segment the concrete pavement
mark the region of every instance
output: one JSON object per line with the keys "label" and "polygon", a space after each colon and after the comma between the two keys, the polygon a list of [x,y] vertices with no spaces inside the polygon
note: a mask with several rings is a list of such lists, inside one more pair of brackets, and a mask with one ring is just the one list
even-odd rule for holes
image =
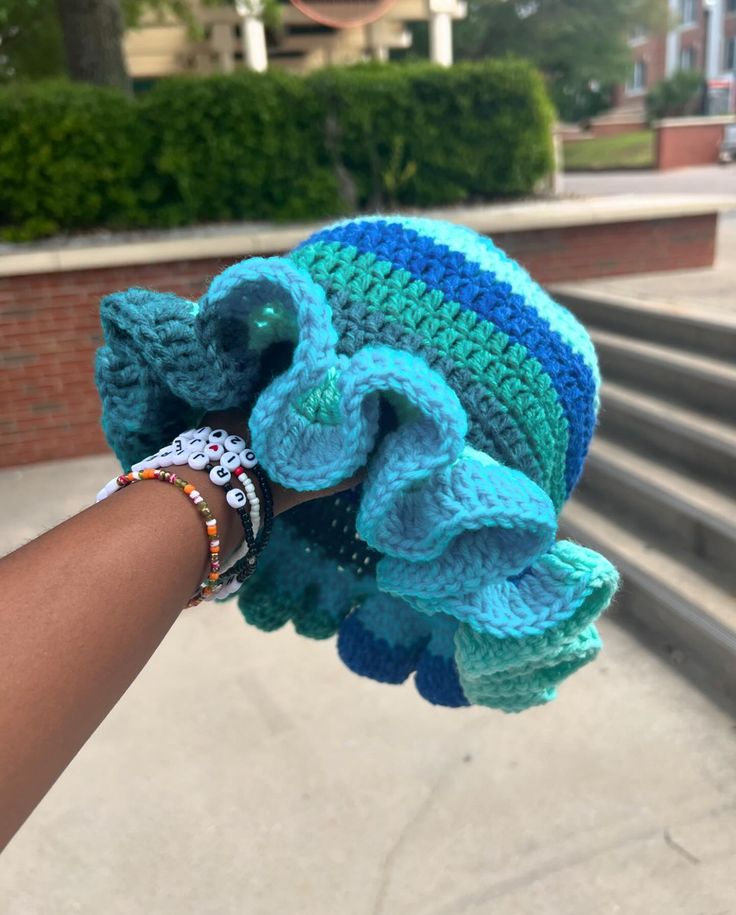
{"label": "concrete pavement", "polygon": [[[725,915],[736,910],[736,724],[610,621],[604,623],[605,652],[600,660],[572,678],[554,705],[512,717],[482,709],[438,710],[421,701],[411,686],[387,687],[350,675],[336,657],[334,643],[311,643],[288,631],[267,635],[246,627],[233,605],[185,612],[150,663],[0,859],[0,914],[5,915],[463,915]],[[96,486],[114,471],[111,457],[102,457],[0,473],[0,500],[15,529],[2,531],[1,553],[87,503]],[[19,499],[30,490],[36,499],[18,515]]]}
{"label": "concrete pavement", "polygon": [[620,194],[657,194],[661,193],[710,194],[736,194],[736,164],[727,166],[709,165],[664,171],[646,170],[634,170],[567,173],[563,175],[560,193],[584,196],[600,196]]}

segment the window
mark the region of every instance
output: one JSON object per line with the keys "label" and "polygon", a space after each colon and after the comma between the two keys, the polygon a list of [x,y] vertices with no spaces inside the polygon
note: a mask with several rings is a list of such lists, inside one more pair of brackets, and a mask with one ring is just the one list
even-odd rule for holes
{"label": "window", "polygon": [[696,69],[697,61],[696,49],[691,46],[681,48],[680,55],[680,70],[692,70]]}
{"label": "window", "polygon": [[730,71],[736,71],[736,35],[727,40],[725,47],[725,70]]}
{"label": "window", "polygon": [[[639,44],[647,39],[648,35],[646,28],[642,26],[634,26],[630,32],[628,38],[630,44]],[[735,4],[736,0],[734,0]]]}
{"label": "window", "polygon": [[627,89],[631,92],[641,92],[646,88],[647,82],[647,63],[643,60],[637,60],[634,64],[629,80],[627,84]]}
{"label": "window", "polygon": [[736,0],[727,0],[726,5],[726,12],[730,14],[731,13],[736,13]]}
{"label": "window", "polygon": [[692,25],[696,23],[697,17],[697,0],[680,0],[679,9],[681,25]]}

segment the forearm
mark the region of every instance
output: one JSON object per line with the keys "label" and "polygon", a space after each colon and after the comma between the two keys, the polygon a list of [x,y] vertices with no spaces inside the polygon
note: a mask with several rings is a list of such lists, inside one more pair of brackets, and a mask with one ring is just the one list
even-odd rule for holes
{"label": "forearm", "polygon": [[[179,489],[159,481],[144,481],[128,486],[0,561],[0,844],[2,848],[139,673],[208,571],[208,543],[201,514]],[[181,475],[199,489],[217,519],[222,555],[227,556],[244,537],[239,515],[226,504],[225,491],[211,482],[206,472],[185,468]],[[297,493],[272,484],[274,516],[303,501],[332,493],[356,484],[361,473],[340,485],[319,493]],[[208,416],[212,425],[246,432],[245,415],[231,411]],[[203,605],[198,612],[211,612],[211,605]],[[90,493],[100,486],[91,480]]]}
{"label": "forearm", "polygon": [[[201,515],[178,489],[160,482],[150,481],[130,486],[74,517],[0,561],[0,848],[5,844],[139,673],[204,577],[207,565],[207,542]],[[224,491],[210,482],[206,474],[187,469],[186,475],[200,490],[216,516],[223,555],[227,555],[243,536],[238,515],[225,504]],[[274,510],[276,515],[306,496],[273,486]],[[211,605],[204,605],[199,612],[211,612]]]}

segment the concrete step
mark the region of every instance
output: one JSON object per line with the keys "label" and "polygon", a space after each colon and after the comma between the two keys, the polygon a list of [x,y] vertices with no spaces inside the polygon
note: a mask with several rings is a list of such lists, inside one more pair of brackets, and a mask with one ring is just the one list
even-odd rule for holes
{"label": "concrete step", "polygon": [[736,423],[736,367],[719,360],[686,352],[658,344],[636,340],[621,335],[593,328],[591,335],[597,349],[603,376],[613,381],[660,396],[671,402],[690,408],[726,423]]}
{"label": "concrete step", "polygon": [[624,527],[688,565],[698,569],[736,594],[736,502],[717,489],[695,481],[680,473],[610,442],[603,438],[597,438],[592,445],[578,492],[579,498]]}
{"label": "concrete step", "polygon": [[673,405],[657,397],[639,392],[613,382],[605,382],[603,386],[599,434],[674,469],[686,472],[696,479],[706,482],[732,498],[736,498],[736,429],[685,408]]}
{"label": "concrete step", "polygon": [[611,520],[602,512],[595,511],[574,498],[566,507],[562,520],[563,535],[599,551],[617,566],[624,581],[611,612],[612,618],[625,622],[694,681],[714,695],[731,710],[736,710],[736,598],[733,593],[716,585],[707,577],[688,567]]}
{"label": "concrete step", "polygon": [[587,326],[663,345],[686,350],[691,353],[721,359],[732,365],[736,362],[736,319],[729,316],[698,313],[671,305],[646,303],[640,300],[563,285],[554,287],[552,293],[556,299],[567,307]]}

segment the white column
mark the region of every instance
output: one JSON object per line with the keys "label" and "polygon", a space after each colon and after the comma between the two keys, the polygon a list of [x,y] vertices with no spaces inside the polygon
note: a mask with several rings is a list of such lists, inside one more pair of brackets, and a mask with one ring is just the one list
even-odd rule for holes
{"label": "white column", "polygon": [[234,58],[233,54],[234,42],[232,23],[228,22],[217,22],[212,25],[211,38],[211,46],[218,56],[220,71],[224,73],[229,73],[233,71],[234,67]]}
{"label": "white column", "polygon": [[724,0],[705,0],[705,7],[709,9],[707,43],[707,54],[705,64],[705,74],[708,79],[716,78],[722,70],[723,64],[723,58],[722,37],[724,33],[723,25],[724,9]]}
{"label": "white column", "polygon": [[679,53],[680,49],[679,38],[679,34],[676,24],[679,20],[679,5],[678,0],[669,0],[668,9],[670,19],[672,20],[673,26],[667,34],[666,43],[665,74],[668,77],[672,76],[679,68]]}
{"label": "white column", "polygon": [[373,60],[384,62],[389,61],[389,50],[382,32],[382,23],[377,23],[368,24],[365,29],[366,41],[366,45]]}
{"label": "white column", "polygon": [[432,62],[445,66],[451,66],[453,61],[452,20],[452,14],[458,12],[458,3],[454,0],[428,0],[429,23],[430,57]]}
{"label": "white column", "polygon": [[448,67],[452,65],[453,60],[452,23],[449,13],[441,12],[430,12],[429,30],[430,34],[430,58],[432,62]]}
{"label": "white column", "polygon": [[262,5],[258,0],[236,0],[236,8],[241,20],[242,41],[244,61],[249,69],[259,72],[263,72],[267,70],[268,63],[265,30],[261,17]]}

